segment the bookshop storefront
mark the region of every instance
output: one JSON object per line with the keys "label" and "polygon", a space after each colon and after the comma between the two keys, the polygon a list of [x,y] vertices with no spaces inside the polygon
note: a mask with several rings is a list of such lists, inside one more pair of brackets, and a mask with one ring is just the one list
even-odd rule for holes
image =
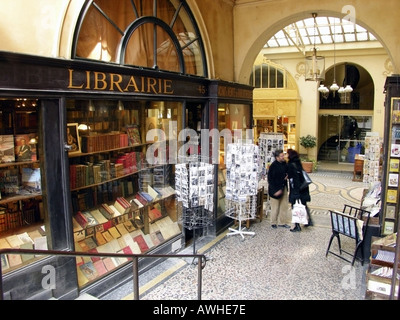
{"label": "bookshop storefront", "polygon": [[[0,79],[1,131],[1,162],[0,239],[2,248],[12,247],[21,248],[113,253],[170,253],[181,249],[185,244],[185,230],[175,193],[175,165],[180,162],[180,157],[198,153],[205,154],[214,168],[214,186],[224,179],[218,172],[221,165],[210,160],[221,157],[223,146],[218,149],[218,156],[212,156],[213,148],[201,149],[186,129],[195,132],[216,128],[243,129],[251,127],[252,107],[252,87],[174,74],[91,62],[71,61],[2,52],[0,56],[0,66],[3,71]],[[77,258],[25,255],[2,255],[3,289],[5,299],[24,299],[37,295],[72,298],[81,290],[93,293],[100,292],[106,287],[112,287],[133,274],[131,262],[126,259],[106,259]],[[213,209],[213,222],[203,234],[216,235],[226,227],[222,214]],[[47,265],[55,269],[55,286],[43,286],[43,279]],[[238,116],[223,124],[220,115],[222,109]],[[138,263],[142,271],[154,266],[157,262],[144,259]],[[218,188],[213,188],[213,207],[219,208]]]}

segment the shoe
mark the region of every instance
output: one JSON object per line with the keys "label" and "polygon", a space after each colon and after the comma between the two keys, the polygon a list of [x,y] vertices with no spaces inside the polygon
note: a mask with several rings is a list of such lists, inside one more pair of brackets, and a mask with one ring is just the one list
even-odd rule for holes
{"label": "shoe", "polygon": [[313,226],[313,223],[311,219],[310,218],[307,225],[304,225],[304,227],[309,227]]}
{"label": "shoe", "polygon": [[301,230],[301,228],[299,224],[296,224],[294,228],[289,230],[292,232],[300,232]]}
{"label": "shoe", "polygon": [[279,227],[288,228],[292,227],[286,224],[282,225],[278,225]]}
{"label": "shoe", "polygon": [[276,226],[278,225],[274,224],[270,226],[275,229],[278,227]]}

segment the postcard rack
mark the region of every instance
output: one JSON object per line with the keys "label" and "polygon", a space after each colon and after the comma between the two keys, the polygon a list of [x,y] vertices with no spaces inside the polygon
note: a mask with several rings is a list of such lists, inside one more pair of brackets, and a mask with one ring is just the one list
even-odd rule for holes
{"label": "postcard rack", "polygon": [[213,200],[214,188],[214,166],[207,162],[203,162],[204,157],[198,156],[191,156],[189,157],[180,157],[179,160],[181,163],[175,165],[175,182],[177,201],[182,205],[182,225],[189,230],[193,230],[193,254],[197,253],[196,252],[195,240],[196,242],[195,230],[204,228],[213,224],[213,212],[214,204]]}
{"label": "postcard rack", "polygon": [[227,148],[226,164],[227,168],[226,203],[226,210],[225,215],[231,218],[238,220],[239,228],[237,229],[229,228],[230,232],[226,235],[241,235],[243,240],[245,235],[250,235],[254,236],[255,232],[243,231],[242,226],[242,221],[253,219],[257,216],[257,203],[258,181],[260,176],[259,165],[259,148],[248,140],[242,140],[236,143],[229,144]]}

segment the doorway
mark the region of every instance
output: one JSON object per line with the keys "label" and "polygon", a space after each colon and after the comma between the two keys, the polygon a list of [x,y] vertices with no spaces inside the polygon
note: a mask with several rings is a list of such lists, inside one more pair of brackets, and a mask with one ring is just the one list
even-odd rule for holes
{"label": "doorway", "polygon": [[336,115],[319,115],[319,141],[321,141],[318,153],[318,161],[328,161],[342,163],[354,163],[355,155],[364,153],[365,136],[367,132],[371,132],[372,124],[372,116]]}

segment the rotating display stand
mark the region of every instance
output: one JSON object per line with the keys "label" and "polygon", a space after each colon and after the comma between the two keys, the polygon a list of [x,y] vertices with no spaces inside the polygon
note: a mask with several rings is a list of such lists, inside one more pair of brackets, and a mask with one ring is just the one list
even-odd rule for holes
{"label": "rotating display stand", "polygon": [[242,140],[237,143],[228,144],[226,160],[227,173],[226,196],[226,210],[225,215],[233,219],[237,220],[239,225],[238,229],[229,228],[230,232],[226,236],[235,235],[240,235],[244,241],[244,235],[250,235],[254,237],[255,233],[250,231],[245,231],[242,228],[242,221],[256,218],[257,208],[257,199],[258,181],[261,175],[259,163],[259,147],[251,143],[251,140]]}
{"label": "rotating display stand", "polygon": [[196,254],[196,238],[195,231],[212,225],[213,221],[213,214],[214,204],[213,200],[214,190],[214,166],[205,161],[200,156],[180,157],[179,159],[182,163],[175,165],[175,184],[177,199],[182,207],[182,223],[185,228],[189,230],[193,230],[193,254]]}

